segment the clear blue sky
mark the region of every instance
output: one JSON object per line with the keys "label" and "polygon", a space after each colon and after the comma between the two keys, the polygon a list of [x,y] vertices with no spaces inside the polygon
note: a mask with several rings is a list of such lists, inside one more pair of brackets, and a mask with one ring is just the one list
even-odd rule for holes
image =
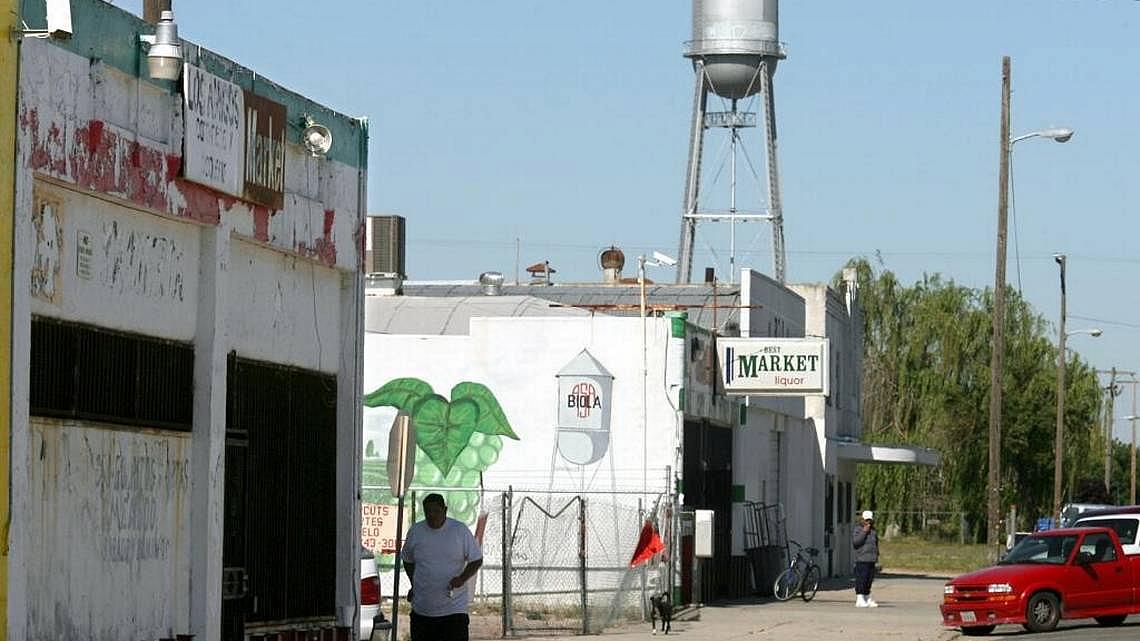
{"label": "clear blue sky", "polygon": [[[957,2],[881,1],[856,3],[785,2],[781,8],[781,37],[790,49],[775,78],[789,280],[827,281],[851,255],[876,255],[907,284],[931,272],[976,287],[992,286],[994,275],[1001,55],[1013,58],[1014,134],[1065,124],[1078,132],[1068,145],[1033,139],[1017,145],[1015,154],[1016,236],[1011,225],[1008,278],[1054,323],[1060,306],[1055,251],[1069,254],[1069,328],[1102,327],[1103,337],[1071,336],[1070,345],[1099,368],[1140,369],[1140,220],[1140,152],[1140,2],[1129,0],[965,0]],[[693,76],[680,44],[690,38],[690,3],[684,0],[335,1],[306,5],[256,0],[223,3],[174,1],[180,33],[345,113],[371,118],[369,204],[372,213],[396,212],[408,217],[408,269],[411,279],[471,279],[485,269],[515,274],[515,238],[521,239],[523,265],[549,259],[563,281],[597,280],[596,251],[612,242],[626,249],[628,273],[638,252],[676,253]],[[770,273],[769,229],[756,223],[738,227],[739,263]],[[707,265],[726,273],[728,245],[724,227],[700,227],[694,274]],[[139,13],[140,0],[121,0],[118,5]],[[671,281],[669,270],[650,275]]]}

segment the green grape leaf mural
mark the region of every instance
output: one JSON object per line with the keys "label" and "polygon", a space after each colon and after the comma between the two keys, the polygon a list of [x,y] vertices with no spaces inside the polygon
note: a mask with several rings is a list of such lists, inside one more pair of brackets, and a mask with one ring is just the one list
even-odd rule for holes
{"label": "green grape leaf mural", "polygon": [[475,430],[480,408],[477,403],[468,399],[459,399],[450,402],[440,395],[432,394],[417,403],[412,415],[418,445],[446,477],[449,473],[455,461],[466,446],[469,438]]}
{"label": "green grape leaf mural", "polygon": [[462,469],[472,473],[484,471],[495,462],[502,447],[500,436],[519,440],[494,394],[485,384],[463,381],[452,388],[450,401],[434,392],[430,384],[420,379],[408,377],[393,379],[365,396],[363,404],[367,407],[391,406],[411,414],[419,448],[443,477],[450,475],[458,460]]}
{"label": "green grape leaf mural", "polygon": [[[482,489],[483,475],[498,459],[506,438],[519,440],[494,394],[486,385],[464,381],[452,387],[450,400],[434,392],[427,382],[414,378],[396,378],[363,397],[365,407],[393,407],[411,414],[417,441],[415,471],[412,488],[430,488],[443,494],[448,506],[448,515],[474,527],[482,510],[483,496]],[[362,471],[362,498],[365,503],[395,505],[397,501],[387,488],[387,461],[380,458],[386,453],[386,448],[367,442]],[[392,557],[378,555],[378,562],[391,564]]]}
{"label": "green grape leaf mural", "polygon": [[364,396],[363,405],[369,407],[391,406],[411,413],[420,401],[434,393],[433,388],[427,383],[417,378],[398,378],[390,381],[378,389]]}
{"label": "green grape leaf mural", "polygon": [[519,440],[518,436],[514,433],[501,407],[491,390],[481,383],[461,382],[451,389],[451,397],[453,402],[458,399],[469,399],[475,402],[479,408],[479,413],[476,430],[484,434],[505,436],[515,440]]}

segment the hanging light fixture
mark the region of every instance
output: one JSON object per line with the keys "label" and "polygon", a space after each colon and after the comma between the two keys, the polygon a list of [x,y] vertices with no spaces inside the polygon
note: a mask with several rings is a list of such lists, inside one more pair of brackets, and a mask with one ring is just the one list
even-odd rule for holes
{"label": "hanging light fixture", "polygon": [[160,18],[156,26],[154,35],[140,35],[140,41],[149,45],[147,56],[149,76],[154,79],[177,80],[181,75],[183,59],[180,40],[172,11],[162,11]]}

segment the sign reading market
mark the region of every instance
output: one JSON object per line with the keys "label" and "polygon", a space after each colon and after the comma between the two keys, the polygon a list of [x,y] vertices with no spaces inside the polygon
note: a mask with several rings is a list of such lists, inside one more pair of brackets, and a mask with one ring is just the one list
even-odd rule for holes
{"label": "sign reading market", "polygon": [[829,340],[824,338],[717,338],[722,384],[727,395],[766,395],[789,396],[828,395],[829,391]]}

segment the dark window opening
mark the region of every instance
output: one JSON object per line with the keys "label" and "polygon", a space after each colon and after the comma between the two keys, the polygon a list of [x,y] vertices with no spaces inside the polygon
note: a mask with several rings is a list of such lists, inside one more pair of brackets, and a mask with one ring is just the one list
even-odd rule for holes
{"label": "dark window opening", "polygon": [[34,316],[31,329],[30,385],[30,409],[32,415],[89,420],[145,427],[190,431],[193,423],[194,348],[189,344]]}

